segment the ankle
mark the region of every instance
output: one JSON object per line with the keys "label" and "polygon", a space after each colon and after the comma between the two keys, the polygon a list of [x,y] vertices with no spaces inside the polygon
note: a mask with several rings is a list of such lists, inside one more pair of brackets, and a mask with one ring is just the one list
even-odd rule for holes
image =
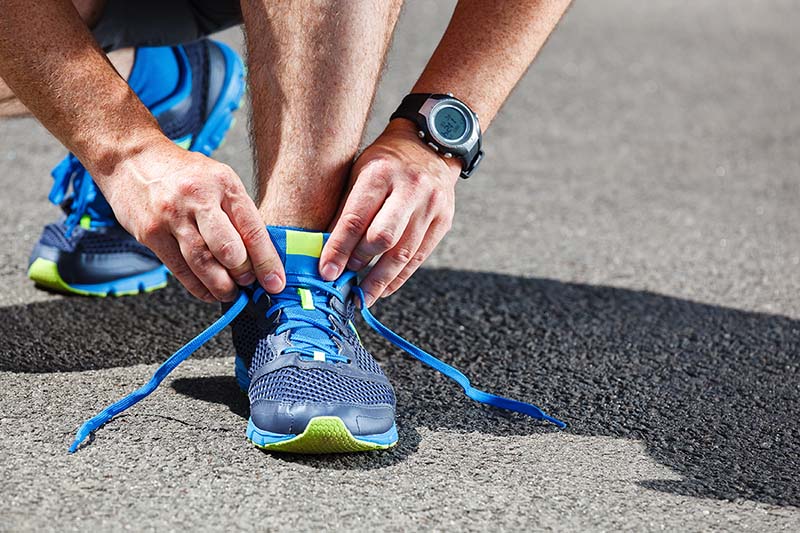
{"label": "ankle", "polygon": [[314,174],[320,177],[310,178],[311,174],[294,173],[295,178],[286,174],[273,172],[273,177],[261,189],[262,193],[259,205],[259,211],[266,225],[287,226],[317,231],[328,231],[335,218],[344,195],[346,181],[349,171],[349,165],[344,169],[340,166],[333,171],[321,173],[318,168],[314,170]]}

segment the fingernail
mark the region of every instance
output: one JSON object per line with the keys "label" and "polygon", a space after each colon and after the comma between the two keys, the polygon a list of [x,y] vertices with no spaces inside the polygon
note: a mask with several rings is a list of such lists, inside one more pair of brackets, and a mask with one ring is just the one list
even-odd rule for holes
{"label": "fingernail", "polygon": [[339,275],[339,266],[332,263],[328,263],[323,266],[321,270],[321,274],[323,278],[329,281],[336,279]]}
{"label": "fingernail", "polygon": [[366,293],[365,296],[365,301],[366,305],[368,308],[372,306],[375,301],[375,297],[370,294],[371,293]]}
{"label": "fingernail", "polygon": [[274,273],[270,273],[264,277],[264,287],[268,292],[272,293],[276,293],[281,291],[283,285],[281,280],[279,276]]}
{"label": "fingernail", "polygon": [[249,285],[255,281],[255,275],[251,272],[246,272],[238,277],[236,280],[237,284],[241,286],[245,286]]}
{"label": "fingernail", "polygon": [[360,260],[355,258],[351,258],[348,264],[348,266],[351,270],[358,271],[362,269],[365,265],[365,263]]}

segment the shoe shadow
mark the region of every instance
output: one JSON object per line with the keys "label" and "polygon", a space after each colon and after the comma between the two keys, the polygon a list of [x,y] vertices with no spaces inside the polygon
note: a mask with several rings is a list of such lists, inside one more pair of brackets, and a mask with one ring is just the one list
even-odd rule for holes
{"label": "shoe shadow", "polygon": [[[401,462],[415,452],[421,439],[418,432],[400,415],[398,421],[399,442],[396,446],[388,450],[372,453],[339,454],[324,456],[313,456],[298,454],[275,453],[270,455],[280,460],[303,464],[320,468],[340,470],[362,469],[367,470],[383,468]],[[246,395],[242,393],[235,378],[231,376],[212,376],[210,377],[180,378],[173,381],[171,385],[176,392],[202,401],[225,405],[235,414],[245,420],[249,419],[249,403]]]}
{"label": "shoe shadow", "polygon": [[[732,500],[744,499],[786,506],[800,506],[800,321],[785,317],[737,310],[640,291],[495,274],[445,270],[421,270],[401,293],[375,307],[375,315],[396,332],[462,370],[478,388],[535,403],[571,424],[567,430],[580,435],[635,439],[644,443],[651,457],[683,476],[683,481],[652,480],[642,484],[648,488],[675,494]],[[0,309],[0,370],[51,372],[159,362],[218,316],[218,308],[195,302],[175,287],[143,297],[99,301],[70,298]],[[401,448],[391,453],[337,459],[334,468],[379,467],[414,453],[420,440],[415,428],[512,436],[559,431],[530,419],[481,406],[465,398],[456,385],[398,351],[362,324],[362,336],[394,384],[397,391]],[[211,383],[175,381],[177,391],[196,398],[225,404],[243,417],[247,409],[232,377]],[[229,336],[221,335],[197,354],[202,357],[231,355]],[[328,460],[289,457],[293,460],[330,468]]]}

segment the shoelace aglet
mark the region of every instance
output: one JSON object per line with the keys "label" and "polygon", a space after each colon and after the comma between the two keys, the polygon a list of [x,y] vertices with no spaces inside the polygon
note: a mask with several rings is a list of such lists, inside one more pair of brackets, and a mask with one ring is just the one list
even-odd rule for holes
{"label": "shoelace aglet", "polygon": [[75,438],[69,448],[68,453],[72,454],[75,453],[83,441],[90,435],[93,430],[87,430],[87,423],[83,423],[76,433]]}
{"label": "shoelace aglet", "polygon": [[114,417],[140,401],[153,392],[158,386],[176,367],[210,339],[226,327],[237,317],[247,304],[249,297],[245,290],[241,290],[236,300],[224,314],[206,329],[178,350],[159,367],[147,383],[135,391],[105,408],[96,415],[83,423],[76,433],[76,437],[69,449],[69,453],[74,453],[85,439],[94,431],[98,429]]}

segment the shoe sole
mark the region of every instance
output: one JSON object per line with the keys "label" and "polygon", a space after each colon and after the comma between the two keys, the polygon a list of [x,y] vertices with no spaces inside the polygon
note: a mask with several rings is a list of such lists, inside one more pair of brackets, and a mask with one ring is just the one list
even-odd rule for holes
{"label": "shoe sole", "polygon": [[[398,437],[395,423],[386,433],[366,436],[353,436],[341,418],[334,416],[322,416],[311,419],[303,432],[299,434],[282,434],[269,432],[256,427],[251,418],[248,422],[247,438],[255,446],[266,451],[286,453],[316,454],[348,453],[385,450],[397,445]],[[242,358],[236,356],[235,361],[235,375],[242,392],[247,393],[250,384],[246,366]]]}
{"label": "shoe sole", "polygon": [[258,429],[250,419],[247,428],[247,438],[254,445],[262,450],[285,453],[314,454],[349,453],[385,450],[394,446],[398,439],[396,427],[394,423],[390,430],[384,434],[354,437],[340,418],[335,416],[319,416],[311,419],[302,434],[293,435],[277,434]]}
{"label": "shoe sole", "polygon": [[[39,257],[29,266],[28,277],[39,286],[56,292],[86,296],[102,297],[111,296],[125,296],[151,292],[166,287],[168,283],[168,270],[163,266],[144,274],[93,285],[71,285],[65,282],[59,273],[57,264],[52,261]],[[235,122],[233,114],[243,105],[245,88],[245,69],[241,60],[235,52],[224,44],[216,42],[214,44],[220,48],[226,60],[226,78],[223,91],[199,134],[193,139],[189,149],[210,156],[222,143],[227,133]]]}
{"label": "shoe sole", "polygon": [[163,265],[153,270],[137,275],[97,284],[70,284],[64,281],[58,270],[56,262],[39,257],[33,261],[28,270],[28,277],[36,283],[39,287],[62,293],[99,297],[136,295],[142,293],[148,293],[166,287],[168,280],[168,270]]}

